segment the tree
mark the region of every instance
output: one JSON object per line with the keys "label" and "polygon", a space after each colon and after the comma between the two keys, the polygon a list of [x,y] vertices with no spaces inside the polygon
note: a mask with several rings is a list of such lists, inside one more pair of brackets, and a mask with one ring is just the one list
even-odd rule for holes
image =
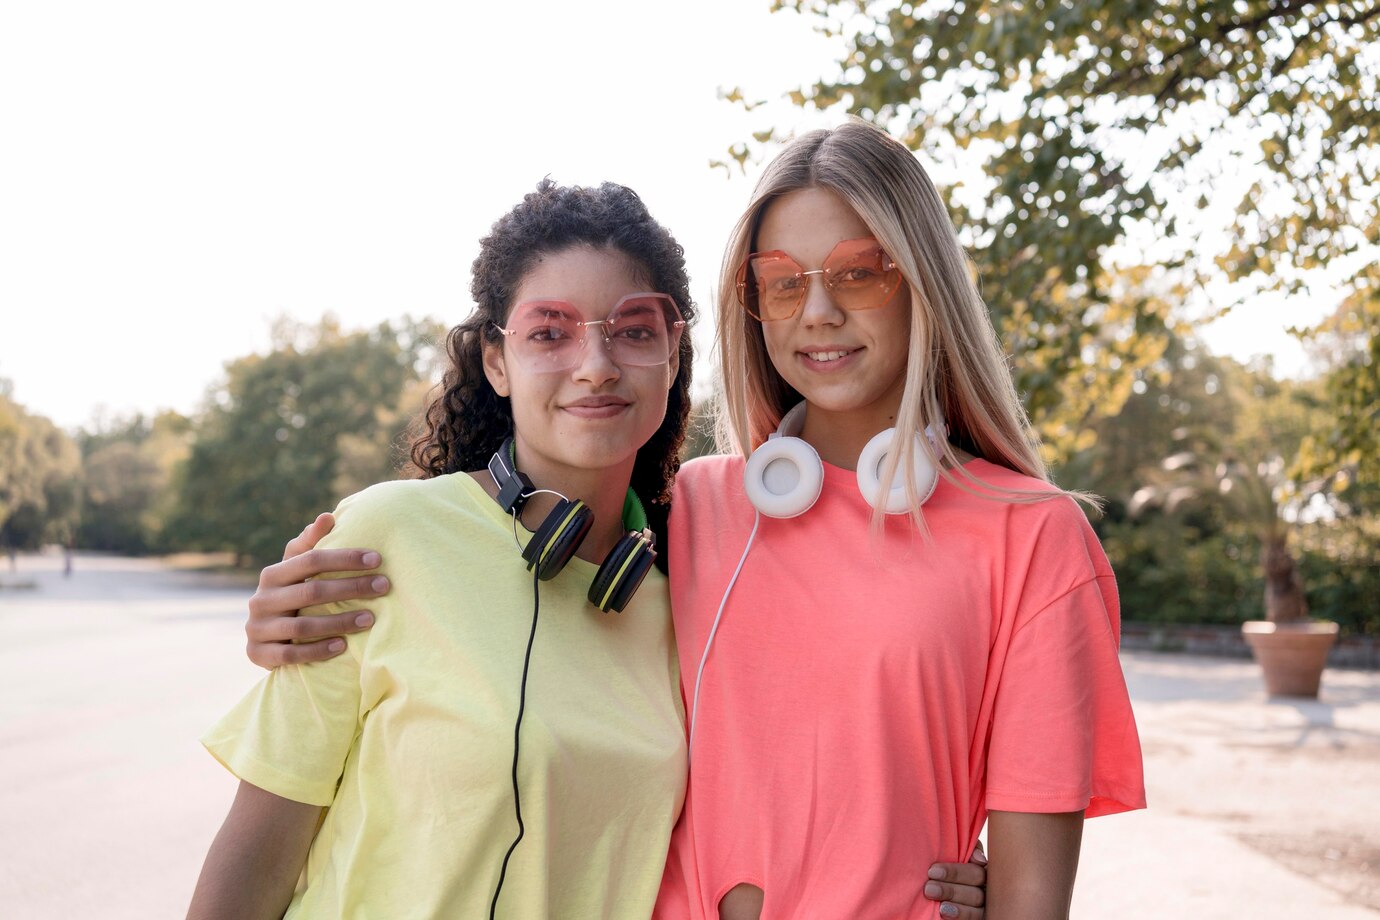
{"label": "tree", "polygon": [[132,554],[140,554],[161,549],[164,526],[171,508],[173,471],[188,454],[192,422],[176,412],[163,411],[150,420],[141,415],[102,424],[93,432],[82,432],[79,437],[84,473],[83,508],[77,543],[85,548]]}
{"label": "tree", "polygon": [[80,460],[76,444],[48,418],[30,414],[6,395],[0,395],[0,546],[12,549],[36,549],[48,542],[69,542],[75,530],[79,514]]}
{"label": "tree", "polygon": [[1303,483],[1289,474],[1305,436],[1317,427],[1322,416],[1314,382],[1275,381],[1265,370],[1233,367],[1234,362],[1214,359],[1222,372],[1219,385],[1231,410],[1215,426],[1185,425],[1174,432],[1176,450],[1141,471],[1144,481],[1126,506],[1132,518],[1152,509],[1179,516],[1213,514],[1221,531],[1242,530],[1258,545],[1265,618],[1277,624],[1307,620],[1309,608],[1296,550],[1301,531],[1312,522],[1333,520],[1337,512],[1332,478]]}
{"label": "tree", "polygon": [[[842,37],[846,48],[839,75],[793,94],[796,104],[825,108],[838,104],[903,136],[910,146],[940,164],[983,168],[991,184],[974,195],[951,186],[948,201],[974,258],[1033,417],[1062,459],[1078,447],[1083,422],[1119,407],[1136,372],[1159,358],[1172,308],[1211,277],[1239,282],[1215,310],[1267,288],[1302,289],[1315,269],[1329,267],[1344,290],[1359,287],[1370,241],[1380,238],[1380,157],[1377,152],[1380,3],[1322,3],[1299,0],[1191,0],[1170,3],[937,0],[776,0]],[[1200,219],[1231,193],[1236,210],[1224,228]],[[729,151],[740,163],[755,154],[753,143]]]}
{"label": "tree", "polygon": [[[233,552],[256,565],[278,558],[283,543],[320,511],[331,509],[339,498],[342,472],[372,475],[388,468],[378,457],[387,457],[405,422],[397,408],[404,390],[431,374],[435,340],[443,331],[431,322],[384,323],[368,331],[346,332],[330,318],[313,327],[281,321],[275,328],[270,353],[250,356],[229,363],[225,383],[212,390],[205,411],[197,421],[191,451],[176,477],[177,506],[168,525],[167,540],[180,545]],[[376,445],[372,461],[361,442]],[[353,489],[364,483],[351,480],[345,487]]]}
{"label": "tree", "polygon": [[1380,511],[1380,265],[1372,264],[1362,273],[1363,281],[1328,320],[1303,335],[1314,344],[1315,352],[1325,363],[1324,384],[1325,425],[1304,438],[1295,472],[1302,477],[1316,479],[1337,478],[1338,491],[1354,510]]}
{"label": "tree", "polygon": [[[1104,513],[1093,521],[1117,575],[1125,618],[1138,621],[1236,623],[1259,616],[1260,577],[1256,561],[1260,547],[1255,530],[1245,527],[1214,486],[1184,472],[1188,458],[1219,458],[1235,437],[1244,399],[1249,399],[1261,372],[1210,354],[1192,337],[1173,337],[1162,358],[1140,372],[1121,410],[1094,422],[1095,444],[1058,470],[1058,480],[1063,486],[1091,491],[1105,498]],[[1153,503],[1142,490],[1152,485]],[[1161,468],[1168,457],[1172,471]]]}

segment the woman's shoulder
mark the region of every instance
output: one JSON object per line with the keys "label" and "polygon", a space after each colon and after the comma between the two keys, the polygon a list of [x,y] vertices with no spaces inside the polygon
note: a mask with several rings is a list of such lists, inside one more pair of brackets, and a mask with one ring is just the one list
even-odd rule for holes
{"label": "woman's shoulder", "polygon": [[[1003,567],[1010,577],[1020,582],[1018,595],[1029,609],[1040,609],[1046,601],[1094,581],[1103,586],[1105,606],[1115,610],[1114,574],[1082,504],[1052,483],[983,461],[976,461],[964,467],[997,498],[968,496],[968,501],[990,507],[983,518],[995,529],[987,533],[989,545],[1004,558]],[[992,506],[996,504],[999,514],[990,513]],[[1007,490],[1007,498],[998,490]]]}
{"label": "woman's shoulder", "polygon": [[994,503],[1011,513],[1025,518],[1051,518],[1063,520],[1075,520],[1083,517],[1076,500],[1050,481],[1018,472],[983,459],[977,458],[947,472],[952,492],[964,497],[965,501],[979,502],[989,507]]}
{"label": "woman's shoulder", "polygon": [[402,479],[385,481],[373,484],[342,499],[337,508],[337,514],[350,513],[377,513],[394,509],[400,504],[412,505],[416,503],[431,500],[449,477],[437,477],[432,479]]}
{"label": "woman's shoulder", "polygon": [[1054,493],[1060,492],[1057,486],[1046,480],[1018,472],[1009,468],[978,457],[948,471],[948,475],[959,482],[972,485],[980,492],[995,494],[1014,492]]}
{"label": "woman's shoulder", "polygon": [[1036,547],[1081,550],[1098,543],[1083,507],[1077,499],[1049,481],[1023,474],[978,458],[949,473],[955,480],[948,493],[959,510],[977,512],[969,521],[985,521],[1001,531],[1002,542],[1009,550],[1033,552]]}
{"label": "woman's shoulder", "polygon": [[481,487],[466,473],[456,473],[427,479],[406,479],[386,481],[374,484],[341,500],[336,509],[336,531],[346,531],[365,537],[419,520],[419,516],[432,513],[442,506],[472,507],[480,505],[485,496]]}

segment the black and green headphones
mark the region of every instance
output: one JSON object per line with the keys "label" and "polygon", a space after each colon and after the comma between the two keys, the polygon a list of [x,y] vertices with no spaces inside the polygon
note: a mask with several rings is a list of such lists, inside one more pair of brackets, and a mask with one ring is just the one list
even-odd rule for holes
{"label": "black and green headphones", "polygon": [[[622,612],[655,561],[654,537],[648,526],[646,514],[636,494],[629,488],[624,505],[622,518],[627,532],[602,562],[588,592],[589,602],[602,611]],[[557,504],[546,516],[521,552],[529,571],[535,568],[538,579],[548,580],[556,576],[571,559],[594,523],[593,511],[582,501],[559,496]],[[531,495],[545,490],[535,488],[531,480],[516,468],[514,441],[510,436],[491,458],[488,468],[499,490],[496,500],[506,513],[517,516]]]}

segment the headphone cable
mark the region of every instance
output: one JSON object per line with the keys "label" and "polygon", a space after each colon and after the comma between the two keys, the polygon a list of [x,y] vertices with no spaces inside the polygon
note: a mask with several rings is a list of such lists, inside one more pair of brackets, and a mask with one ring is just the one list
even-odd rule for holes
{"label": "headphone cable", "polygon": [[505,854],[489,913],[490,920],[494,920],[497,906],[510,858],[524,836],[525,828],[521,813],[520,796],[518,781],[518,764],[520,748],[520,734],[525,708],[525,701],[530,660],[536,632],[539,613],[539,592],[538,579],[539,567],[533,567],[533,579],[534,607],[531,628],[525,654],[521,681],[518,713],[515,725],[514,740],[514,753],[512,769],[512,782],[518,831],[517,835]]}
{"label": "headphone cable", "polygon": [[744,565],[753,542],[761,519],[761,511],[755,511],[754,523],[741,558],[727,586],[709,633],[704,651],[699,664],[696,676],[690,716],[690,728],[687,745],[687,765],[692,761],[695,727],[699,711],[698,702],[702,676],[722,616],[729,596]]}

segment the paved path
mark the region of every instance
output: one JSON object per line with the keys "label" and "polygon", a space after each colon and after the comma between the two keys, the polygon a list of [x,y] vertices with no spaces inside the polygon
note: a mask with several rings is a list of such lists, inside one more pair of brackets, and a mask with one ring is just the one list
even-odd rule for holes
{"label": "paved path", "polygon": [[[19,579],[34,581],[34,588],[0,590],[0,917],[53,920],[81,917],[138,920],[182,916],[207,846],[228,806],[234,783],[196,744],[198,734],[241,695],[260,673],[243,659],[241,623],[247,588],[165,569],[150,561],[78,557],[74,574],[64,579],[59,557],[21,557]],[[1128,653],[1123,659],[1144,741],[1151,811],[1093,820],[1087,827],[1073,915],[1077,920],[1191,917],[1197,920],[1317,917],[1333,920],[1376,920],[1380,915],[1380,673],[1334,670],[1326,674],[1321,702],[1267,702],[1250,663]],[[0,584],[17,580],[0,559]]]}

